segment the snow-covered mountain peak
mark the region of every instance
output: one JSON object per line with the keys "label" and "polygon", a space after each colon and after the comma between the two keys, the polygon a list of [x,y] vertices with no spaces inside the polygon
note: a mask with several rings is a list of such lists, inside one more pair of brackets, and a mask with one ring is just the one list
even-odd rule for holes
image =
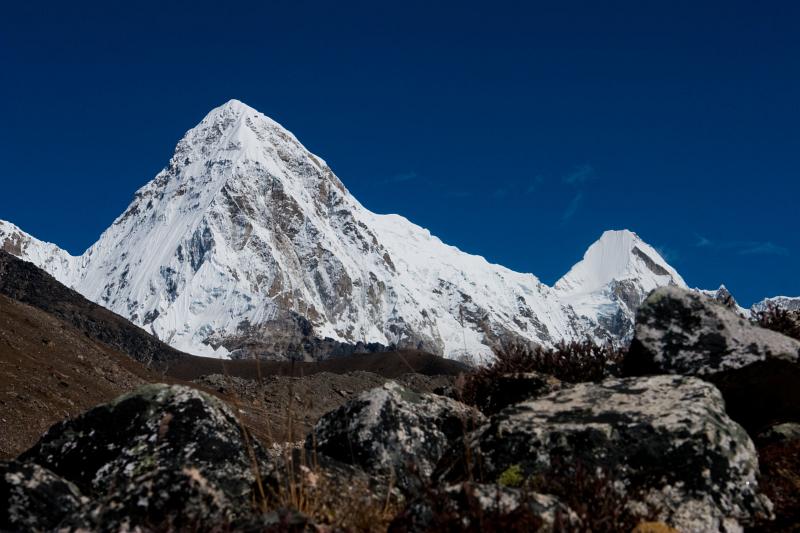
{"label": "snow-covered mountain peak", "polygon": [[671,283],[681,286],[685,286],[683,279],[661,256],[655,249],[640,239],[637,234],[628,230],[610,230],[604,232],[600,238],[589,247],[582,260],[555,284],[555,288],[566,293],[591,293],[602,289],[612,282],[633,279],[643,280],[653,287]]}
{"label": "snow-covered mountain peak", "polygon": [[650,292],[659,286],[672,285],[686,287],[684,280],[661,256],[657,251],[629,230],[611,230],[603,233],[601,237],[589,247],[582,260],[573,266],[567,274],[557,281],[553,289],[572,307],[577,314],[600,326],[595,332],[597,336],[626,341],[631,337],[636,309]]}
{"label": "snow-covered mountain peak", "polygon": [[137,192],[127,209],[83,256],[75,258],[12,227],[0,224],[0,245],[43,268],[90,299],[126,317],[173,346],[198,355],[318,358],[355,350],[373,350],[392,346],[421,349],[451,357],[491,357],[492,348],[511,342],[544,344],[589,337],[624,341],[631,331],[635,309],[650,290],[664,284],[686,284],[655,250],[629,231],[606,232],[552,289],[532,275],[518,273],[452,247],[402,216],[374,214],[358,203],[328,166],[278,123],[236,99],[215,108],[181,138],[167,166]]}

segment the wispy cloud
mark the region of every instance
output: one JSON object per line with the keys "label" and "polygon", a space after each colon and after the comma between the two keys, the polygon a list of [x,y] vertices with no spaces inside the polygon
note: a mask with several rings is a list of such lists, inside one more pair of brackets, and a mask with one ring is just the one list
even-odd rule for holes
{"label": "wispy cloud", "polygon": [[712,240],[698,234],[695,246],[699,248],[705,248],[715,250],[724,250],[731,251],[739,255],[773,255],[786,256],[790,255],[789,249],[769,241],[756,241],[738,240],[726,241]]}
{"label": "wispy cloud", "polygon": [[503,199],[507,197],[510,193],[510,189],[507,187],[500,187],[492,192],[492,197],[496,199]]}
{"label": "wispy cloud", "polygon": [[655,249],[663,259],[669,263],[674,263],[680,260],[680,253],[676,250],[663,246],[654,246]]}
{"label": "wispy cloud", "polygon": [[789,249],[785,247],[777,245],[769,241],[756,243],[750,243],[751,245],[744,248],[738,252],[742,255],[774,255],[789,256]]}
{"label": "wispy cloud", "polygon": [[419,178],[418,174],[414,171],[409,171],[400,173],[387,177],[380,181],[381,184],[390,184],[407,182]]}
{"label": "wispy cloud", "polygon": [[537,191],[544,182],[544,177],[540,175],[536,175],[530,182],[525,189],[525,194],[532,194]]}
{"label": "wispy cloud", "polygon": [[572,218],[578,211],[583,201],[583,192],[578,192],[572,199],[568,205],[563,213],[561,218],[562,222],[566,222]]}
{"label": "wispy cloud", "polygon": [[590,181],[598,179],[593,167],[588,164],[584,164],[577,167],[571,172],[562,178],[563,183],[574,186],[580,186],[585,184]]}

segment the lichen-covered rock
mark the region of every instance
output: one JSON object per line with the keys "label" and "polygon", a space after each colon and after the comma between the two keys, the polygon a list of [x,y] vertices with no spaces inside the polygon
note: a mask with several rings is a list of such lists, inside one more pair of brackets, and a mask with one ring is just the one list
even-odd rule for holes
{"label": "lichen-covered rock", "polygon": [[476,380],[469,390],[470,396],[468,403],[473,404],[486,415],[492,415],[510,405],[539,397],[554,391],[562,387],[561,381],[552,376],[537,372],[525,372],[521,373],[510,373],[492,377],[488,379]]}
{"label": "lichen-covered rock", "polygon": [[323,527],[318,526],[310,517],[296,510],[283,508],[269,512],[244,522],[234,524],[231,530],[240,533],[322,533],[330,530]]}
{"label": "lichen-covered rock", "polygon": [[758,440],[762,442],[786,442],[795,440],[800,441],[800,423],[789,422],[787,423],[777,424],[770,427],[758,435]]}
{"label": "lichen-covered rock", "polygon": [[731,310],[705,295],[675,287],[662,287],[652,292],[637,312],[635,336],[630,357],[626,361],[626,367],[636,367],[655,372],[687,375],[708,376],[724,371],[737,369],[768,359],[778,359],[796,363],[800,357],[800,342],[776,332],[758,327]]}
{"label": "lichen-covered rock", "polygon": [[624,363],[624,372],[628,375],[661,374],[695,375],[712,382],[721,390],[726,401],[729,415],[755,434],[777,421],[800,420],[800,342],[776,332],[758,327],[723,305],[704,295],[674,287],[664,287],[654,291],[640,307],[637,315],[635,337]]}
{"label": "lichen-covered rock", "polygon": [[747,524],[757,515],[769,513],[769,501],[757,492],[758,462],[754,446],[745,430],[726,416],[722,396],[713,385],[692,377],[663,375],[643,378],[614,379],[595,384],[580,384],[554,392],[537,400],[520,403],[501,412],[467,438],[468,453],[454,454],[455,460],[443,459],[436,475],[447,481],[466,480],[469,471],[482,474],[485,481],[496,481],[513,465],[526,480],[568,477],[573,466],[579,465],[589,471],[602,470],[612,481],[611,486],[634,505],[636,501],[644,512],[656,512],[659,518],[685,531],[736,530],[740,523]]}
{"label": "lichen-covered rock", "polygon": [[461,437],[485,419],[476,410],[449,398],[433,394],[416,393],[393,382],[389,382],[383,386],[365,392],[320,419],[308,437],[306,443],[307,448],[345,463],[359,466],[371,474],[392,476],[403,491],[412,490],[428,477],[436,464],[451,442]]}
{"label": "lichen-covered rock", "polygon": [[223,526],[249,514],[261,494],[257,488],[256,461],[261,469],[259,477],[270,468],[263,450],[249,439],[228,407],[215,398],[192,388],[158,384],[145,386],[108,404],[101,405],[76,418],[54,425],[32,449],[19,458],[44,466],[73,483],[93,501],[84,519],[105,529],[133,528],[137,526],[200,529]]}
{"label": "lichen-covered rock", "polygon": [[553,496],[534,493],[494,484],[481,484],[468,482],[449,485],[419,497],[410,502],[389,527],[389,533],[421,533],[431,531],[457,531],[472,532],[495,531],[521,531],[542,533],[555,531],[578,530],[580,521],[575,513]]}
{"label": "lichen-covered rock", "polygon": [[37,464],[29,464],[12,461],[0,463],[0,531],[49,531],[54,529],[67,517],[79,513],[88,500],[82,495],[76,486]]}

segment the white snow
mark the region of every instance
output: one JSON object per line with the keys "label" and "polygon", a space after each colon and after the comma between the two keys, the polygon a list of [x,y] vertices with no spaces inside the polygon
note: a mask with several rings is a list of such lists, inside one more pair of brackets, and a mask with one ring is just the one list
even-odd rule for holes
{"label": "white snow", "polygon": [[235,99],[215,109],[181,139],[168,166],[137,192],[130,206],[81,257],[73,257],[51,244],[39,242],[9,223],[0,223],[0,246],[13,234],[26,243],[20,254],[92,300],[124,316],[178,349],[199,355],[226,357],[229,353],[222,345],[242,324],[263,325],[296,312],[312,321],[315,335],[350,343],[359,341],[401,345],[422,342],[425,348],[453,358],[468,355],[480,359],[491,357],[491,344],[509,335],[548,346],[563,339],[597,338],[600,319],[621,309],[608,288],[614,281],[631,280],[643,294],[662,284],[686,285],[678,273],[651,247],[629,231],[606,232],[552,289],[530,274],[517,273],[446,244],[401,216],[372,214],[353,197],[322,159],[310,153],[295,137],[276,122]]}

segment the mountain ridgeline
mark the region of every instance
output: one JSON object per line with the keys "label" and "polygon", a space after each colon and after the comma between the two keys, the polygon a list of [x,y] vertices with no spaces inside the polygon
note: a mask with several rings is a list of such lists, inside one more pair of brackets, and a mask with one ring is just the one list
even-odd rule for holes
{"label": "mountain ridgeline", "polygon": [[285,128],[243,103],[233,100],[213,110],[180,140],[167,167],[136,193],[130,205],[83,255],[74,257],[52,244],[41,242],[10,223],[0,221],[0,248],[33,263],[90,300],[118,313],[178,350],[206,356],[319,359],[351,353],[413,348],[453,358],[487,358],[497,346],[509,343],[552,345],[563,340],[627,341],[632,337],[634,311],[652,289],[666,285],[687,286],[679,274],[651,247],[630,231],[606,231],[579,262],[551,288],[531,274],[518,273],[449,246],[400,215],[376,215],[361,205],[322,159],[312,154]]}

